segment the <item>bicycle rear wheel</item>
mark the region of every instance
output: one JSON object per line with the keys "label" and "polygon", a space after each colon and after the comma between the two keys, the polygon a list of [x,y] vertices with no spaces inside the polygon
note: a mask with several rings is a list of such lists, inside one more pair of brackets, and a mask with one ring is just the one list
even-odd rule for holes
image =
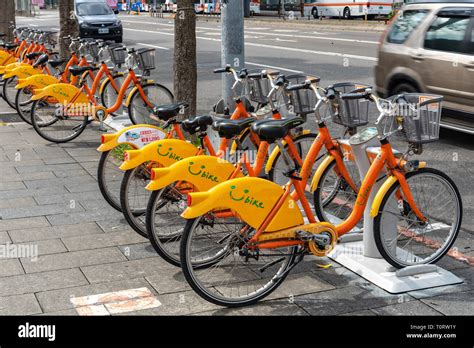
{"label": "bicycle rear wheel", "polygon": [[31,107],[33,102],[31,99],[32,95],[33,95],[30,89],[31,88],[26,87],[18,90],[15,99],[15,103],[16,109],[18,113],[22,120],[29,124],[31,124]]}
{"label": "bicycle rear wheel", "polygon": [[6,79],[3,85],[3,96],[5,100],[9,106],[16,110],[15,99],[17,91],[15,87],[18,81],[19,80],[15,77],[11,77],[7,79]]}
{"label": "bicycle rear wheel", "polygon": [[56,104],[49,104],[45,98],[33,101],[31,112],[31,121],[34,128],[39,135],[50,142],[61,143],[71,141],[80,135],[84,130],[88,122],[88,116],[75,116],[71,117],[62,115],[61,109]]}
{"label": "bicycle rear wheel", "polygon": [[462,201],[458,189],[452,180],[441,171],[430,168],[424,168],[406,174],[406,179],[416,204],[426,219],[425,223],[417,217],[403,197],[402,191],[398,182],[391,187],[383,199],[377,216],[374,221],[374,238],[379,251],[386,261],[395,267],[400,268],[413,265],[435,263],[447,253],[453,244],[459,232],[462,220]]}
{"label": "bicycle rear wheel", "polygon": [[[144,93],[148,100],[148,103],[144,101],[138,89],[135,89],[131,96],[130,103],[128,107],[128,114],[133,124],[158,124],[159,122],[153,119],[153,107],[158,105],[171,104],[174,100],[173,94],[165,87],[156,83],[150,83],[141,86],[143,89]],[[148,106],[149,102],[152,107]]]}
{"label": "bicycle rear wheel", "polygon": [[209,302],[223,306],[236,307],[252,304],[267,296],[281,284],[289,272],[297,254],[297,247],[289,247],[276,249],[254,250],[246,248],[246,243],[256,231],[237,219],[229,220],[216,224],[215,214],[209,213],[204,216],[188,220],[183,233],[180,247],[181,265],[186,279],[194,291]]}
{"label": "bicycle rear wheel", "polygon": [[125,172],[119,169],[119,168],[123,161],[123,151],[132,149],[132,147],[126,144],[122,144],[109,151],[102,152],[99,162],[97,178],[100,190],[105,200],[115,209],[121,212],[122,211],[120,201],[120,190]]}

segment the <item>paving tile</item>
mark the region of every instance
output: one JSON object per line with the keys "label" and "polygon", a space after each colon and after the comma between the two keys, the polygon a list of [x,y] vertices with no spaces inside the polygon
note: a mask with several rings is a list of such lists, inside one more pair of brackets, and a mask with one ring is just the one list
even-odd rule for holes
{"label": "paving tile", "polygon": [[474,302],[472,301],[474,294],[474,290],[469,291],[449,293],[444,295],[437,296],[432,298],[421,299],[425,304],[446,315],[466,315],[471,316],[474,312]]}
{"label": "paving tile", "polygon": [[82,212],[85,210],[78,204],[74,204],[72,207],[71,204],[64,203],[62,204],[40,205],[18,208],[6,208],[0,209],[0,217],[4,219],[11,219],[29,217],[41,216],[59,214],[68,214],[78,212]]}
{"label": "paving tile", "polygon": [[62,225],[74,223],[77,224],[82,223],[93,222],[113,218],[121,219],[123,216],[120,212],[116,211],[112,212],[94,211],[87,211],[83,212],[64,214],[52,215],[46,216],[51,225]]}
{"label": "paving tile", "polygon": [[82,169],[70,170],[57,170],[53,171],[54,176],[58,178],[68,178],[73,181],[76,176],[86,176],[86,175],[90,176],[90,173],[87,171],[81,168]]}
{"label": "paving tile", "polygon": [[19,208],[33,206],[37,205],[36,202],[33,197],[18,197],[20,198],[16,198],[0,200],[0,209],[11,208]]}
{"label": "paving tile", "polygon": [[71,203],[72,200],[78,203],[85,200],[89,201],[94,200],[104,201],[105,205],[106,203],[101,194],[93,191],[77,193],[69,193],[46,195],[35,196],[34,199],[37,203],[41,205],[46,204]]}
{"label": "paving tile", "polygon": [[11,242],[11,240],[7,232],[5,230],[4,232],[0,232],[0,244],[12,243]]}
{"label": "paving tile", "polygon": [[165,272],[163,272],[159,275],[147,276],[146,279],[150,284],[160,295],[164,294],[173,293],[192,290],[191,288],[185,279],[180,267],[176,267]]}
{"label": "paving tile", "polygon": [[63,243],[62,243],[60,239],[51,239],[51,240],[29,241],[31,242],[11,244],[11,245],[19,247],[29,247],[33,246],[37,251],[37,256],[53,254],[62,253],[66,252],[67,250]]}
{"label": "paving tile", "polygon": [[6,259],[2,258],[0,258],[0,277],[5,277],[23,274],[25,273],[18,259]]}
{"label": "paving tile", "polygon": [[342,314],[342,316],[375,316],[376,314],[370,310],[360,310],[362,311],[358,311],[347,313]]}
{"label": "paving tile", "polygon": [[92,265],[105,264],[124,260],[126,258],[115,248],[101,248],[103,249],[86,250],[56,254],[39,256],[37,261],[22,259],[21,261],[26,273],[32,273],[63,269],[79,267]]}
{"label": "paving tile", "polygon": [[0,220],[0,231],[4,231],[8,230],[8,231],[20,229],[31,228],[38,228],[46,226],[50,226],[47,220],[43,217],[32,217],[30,218],[24,218],[5,220]]}
{"label": "paving tile", "polygon": [[78,162],[73,158],[68,156],[69,157],[64,157],[48,158],[44,159],[43,162],[48,165],[53,164],[74,164]]}
{"label": "paving tile", "polygon": [[79,286],[87,284],[87,280],[79,269],[68,269],[66,270],[61,270],[31,274],[27,274],[0,278],[0,296],[17,295],[37,292],[57,289],[61,289],[69,287]]}
{"label": "paving tile", "polygon": [[202,312],[223,308],[206,301],[199,296],[193,291],[188,291],[186,292],[169,294],[157,296],[157,299],[163,304],[160,306],[155,308],[132,312],[123,313],[125,315],[187,315]]}
{"label": "paving tile", "polygon": [[[156,257],[158,254],[148,240],[144,243],[127,245],[122,245],[118,247],[126,257],[130,260],[135,260],[153,257]],[[133,233],[132,231],[128,233]],[[134,233],[139,235],[136,232]]]}
{"label": "paving tile", "polygon": [[392,315],[415,316],[419,316],[424,315],[429,316],[433,316],[442,315],[440,313],[429,306],[420,301],[410,301],[408,302],[395,304],[371,309],[376,315],[387,315],[394,316]]}
{"label": "paving tile", "polygon": [[40,292],[36,294],[39,302],[45,313],[46,312],[53,312],[75,308],[71,302],[71,297],[79,297],[117,291],[146,287],[154,293],[156,293],[150,285],[142,278],[135,279],[129,279],[120,281],[81,286],[55,290]]}
{"label": "paving tile", "polygon": [[31,315],[43,313],[36,299],[35,295],[30,293],[31,294],[17,295],[4,297],[0,297],[0,315]]}
{"label": "paving tile", "polygon": [[99,221],[96,222],[99,227],[105,232],[107,233],[126,230],[135,232],[129,225],[123,217],[120,219],[111,219],[113,220],[108,219]]}
{"label": "paving tile", "polygon": [[48,312],[40,314],[38,315],[41,316],[77,316],[79,315],[77,311],[74,309],[67,309],[69,310],[56,311],[52,312]]}
{"label": "paving tile", "polygon": [[0,191],[0,199],[9,199],[14,198],[29,197],[33,196],[34,198],[39,197],[46,195],[58,195],[64,193],[69,193],[64,186],[60,185],[55,187],[53,186],[44,188],[34,189],[23,189],[7,191]]}
{"label": "paving tile", "polygon": [[369,282],[350,270],[343,267],[338,268],[332,268],[322,269],[315,272],[318,276],[320,278],[330,284],[336,287],[342,287],[361,284],[366,284]]}
{"label": "paving tile", "polygon": [[43,172],[65,171],[74,170],[78,170],[82,169],[81,165],[77,163],[57,164],[53,164],[45,165],[42,163],[38,165],[28,165],[22,166],[16,169],[19,173]]}
{"label": "paving tile", "polygon": [[171,269],[174,271],[175,267],[169,264],[158,256],[153,258],[152,258],[107,264],[85,267],[81,267],[81,269],[89,281],[90,283],[109,282],[121,280],[146,277],[164,274],[162,273],[167,272]]}
{"label": "paving tile", "polygon": [[408,301],[412,299],[409,295],[393,295],[373,285],[368,285],[363,287],[359,286],[351,286],[300,296],[295,297],[295,303],[312,315],[339,315],[352,312],[389,305],[401,301]]}
{"label": "paving tile", "polygon": [[[94,192],[98,194],[98,186],[97,182],[94,181],[93,183],[82,184],[78,184],[74,182],[65,185],[65,186],[68,191],[68,192],[75,193],[86,192],[90,191]],[[95,180],[92,177],[91,180]]]}
{"label": "paving tile", "polygon": [[147,240],[133,231],[117,231],[119,232],[104,233],[92,235],[66,237],[62,239],[63,242],[66,246],[69,251],[84,250],[88,250],[107,247],[113,246],[128,245],[132,243],[142,243]]}
{"label": "paving tile", "polygon": [[68,178],[55,178],[51,179],[33,180],[25,180],[24,183],[26,187],[31,189],[42,188],[52,186],[61,186],[63,185],[67,187],[72,182],[77,185],[84,184],[95,183],[95,180],[88,175],[84,175],[80,176],[76,176],[73,181]]}
{"label": "paving tile", "polygon": [[12,182],[0,182],[0,191],[10,191],[24,189],[25,187],[25,185],[20,181],[16,181]]}
{"label": "paving tile", "polygon": [[54,179],[56,176],[50,171],[45,171],[43,172],[37,172],[25,173],[3,176],[2,179],[3,182],[13,182],[29,180],[37,180],[50,179]]}
{"label": "paving tile", "polygon": [[220,308],[215,310],[197,313],[194,315],[203,315],[222,316],[220,315],[229,316],[308,316],[308,313],[301,308],[284,300],[274,300],[270,301],[264,301],[250,306],[238,308]]}
{"label": "paving tile", "polygon": [[[81,224],[77,224],[57,226],[51,226],[39,228],[17,229],[19,230],[9,231],[9,234],[13,242],[18,243],[23,242],[45,240],[75,236],[98,234],[103,234],[103,231],[94,223],[85,223]],[[0,225],[1,227],[1,220]]]}

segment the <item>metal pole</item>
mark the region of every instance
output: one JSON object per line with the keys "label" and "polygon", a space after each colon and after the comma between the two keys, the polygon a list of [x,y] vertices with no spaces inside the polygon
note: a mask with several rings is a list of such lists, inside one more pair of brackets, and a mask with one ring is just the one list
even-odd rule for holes
{"label": "metal pole", "polygon": [[[234,69],[239,70],[245,67],[244,42],[244,15],[243,1],[227,0],[223,0],[221,13],[222,19],[222,25],[221,58],[222,66],[231,65]],[[233,101],[231,89],[234,82],[233,77],[223,73],[222,81],[223,95],[223,99],[227,107],[231,110],[233,109]]]}

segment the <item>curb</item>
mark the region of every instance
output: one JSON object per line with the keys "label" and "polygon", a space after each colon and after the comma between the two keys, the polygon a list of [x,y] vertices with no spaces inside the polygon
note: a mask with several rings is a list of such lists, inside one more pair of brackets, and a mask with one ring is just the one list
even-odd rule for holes
{"label": "curb", "polygon": [[0,112],[0,122],[7,123],[15,122],[19,122],[23,121],[21,119],[16,112]]}

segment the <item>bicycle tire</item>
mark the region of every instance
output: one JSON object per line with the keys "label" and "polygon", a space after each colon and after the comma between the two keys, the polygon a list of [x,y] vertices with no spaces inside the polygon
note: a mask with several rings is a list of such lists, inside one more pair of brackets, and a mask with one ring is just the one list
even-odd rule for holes
{"label": "bicycle tire", "polygon": [[[46,134],[42,130],[42,126],[38,125],[37,118],[35,117],[37,106],[43,99],[39,99],[34,101],[32,105],[31,112],[31,119],[32,125],[35,130],[42,138],[51,142],[58,143],[63,143],[68,142],[78,137],[85,129],[88,123],[88,117],[84,115],[82,122],[77,129],[74,134],[66,138],[58,139],[59,138],[54,138]],[[51,122],[46,126],[52,126],[58,119]]]}
{"label": "bicycle tire", "polygon": [[[432,168],[422,168],[414,172],[410,172],[405,175],[407,182],[411,178],[417,175],[422,175],[428,173],[428,174],[441,177],[450,187],[456,198],[457,202],[459,216],[458,217],[454,231],[448,243],[444,246],[442,251],[437,254],[433,259],[428,262],[422,263],[415,263],[418,264],[432,264],[438,261],[447,253],[454,243],[459,233],[462,221],[462,200],[458,189],[452,179],[443,172]],[[394,191],[400,187],[399,181],[393,185],[392,185],[383,198],[379,210],[375,219],[374,220],[374,239],[378,250],[384,259],[393,266],[399,269],[413,264],[410,263],[404,263],[397,259],[389,252],[388,252],[382,237],[382,219],[384,208],[387,204],[389,199]]]}
{"label": "bicycle tire", "polygon": [[[27,104],[26,104],[20,100],[22,93],[24,93],[24,89],[19,89],[17,92],[15,99],[15,106],[18,113],[18,114],[23,121],[31,125],[31,104],[34,102],[30,100]],[[28,110],[28,114],[24,114],[26,110]],[[25,107],[25,105],[30,105],[30,107]]]}
{"label": "bicycle tire", "polygon": [[[104,107],[109,108],[113,105],[108,105],[106,104],[111,104],[106,101],[106,97],[109,86],[111,84],[111,80],[108,78],[106,78],[105,82],[103,86],[104,86],[101,93],[100,92],[100,97],[101,103]],[[117,74],[113,75],[113,80],[117,80],[121,78],[124,80],[125,80],[125,76],[122,74]],[[117,111],[121,109],[119,108],[116,112],[109,114],[113,116],[118,116]]]}
{"label": "bicycle tire", "polygon": [[[148,120],[148,122],[144,122],[138,117],[143,117],[147,121],[145,115],[136,115],[137,111],[134,110],[134,103],[136,98],[142,99],[138,89],[135,89],[132,93],[130,97],[130,101],[128,105],[128,114],[130,119],[133,124],[155,124],[158,122],[153,120]],[[168,100],[164,100],[163,102],[159,101],[158,103],[152,103],[153,106],[159,105],[170,104],[174,102],[174,97],[171,91],[164,86],[160,84],[156,83],[149,83],[142,85],[143,90],[151,87],[155,87],[160,90],[167,96]],[[150,115],[153,112],[144,102],[142,106]]]}
{"label": "bicycle tire", "polygon": [[7,79],[6,79],[3,85],[3,92],[2,92],[4,99],[10,107],[16,110],[15,99],[16,95],[12,97],[11,89],[12,90],[16,93],[16,89],[15,88],[16,84],[15,79],[16,81],[16,77],[11,77]]}

